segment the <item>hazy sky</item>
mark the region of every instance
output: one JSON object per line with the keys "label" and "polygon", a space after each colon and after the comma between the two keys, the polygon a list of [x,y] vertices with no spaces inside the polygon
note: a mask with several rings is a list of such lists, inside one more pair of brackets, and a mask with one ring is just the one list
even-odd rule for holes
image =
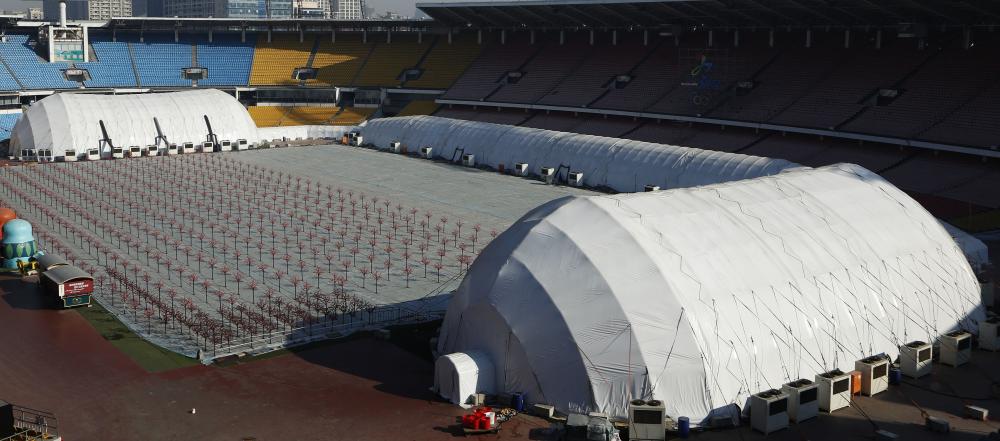
{"label": "hazy sky", "polygon": [[[378,13],[388,10],[411,16],[415,13],[415,4],[418,0],[365,0]],[[38,1],[10,0],[0,0],[0,9],[9,10],[22,10],[32,6],[40,6],[42,2]],[[453,1],[455,0],[426,0],[428,2]]]}

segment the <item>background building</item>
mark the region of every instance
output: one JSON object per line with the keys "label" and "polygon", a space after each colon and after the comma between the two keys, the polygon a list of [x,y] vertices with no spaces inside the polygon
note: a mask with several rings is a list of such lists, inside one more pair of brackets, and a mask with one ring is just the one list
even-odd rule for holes
{"label": "background building", "polygon": [[[67,18],[71,20],[86,20],[88,17],[88,1],[84,0],[67,0]],[[59,0],[44,0],[42,6],[42,11],[43,19],[48,20],[59,20]]]}
{"label": "background building", "polygon": [[338,0],[337,5],[337,11],[335,17],[342,20],[359,20],[364,18],[364,4],[363,0]]}
{"label": "background building", "polygon": [[292,0],[287,0],[162,0],[162,15],[168,17],[202,18],[207,17],[232,18],[292,18]]}
{"label": "background building", "polygon": [[90,0],[88,3],[88,19],[93,20],[107,20],[116,17],[131,17],[133,10],[132,0]]}

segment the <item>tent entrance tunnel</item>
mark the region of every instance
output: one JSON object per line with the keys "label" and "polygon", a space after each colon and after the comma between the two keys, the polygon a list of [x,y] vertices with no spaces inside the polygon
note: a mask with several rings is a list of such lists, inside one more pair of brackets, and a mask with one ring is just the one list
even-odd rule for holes
{"label": "tent entrance tunnel", "polygon": [[872,172],[848,163],[820,168],[796,168],[760,178],[658,192],[563,198],[546,203],[523,216],[482,251],[449,303],[438,344],[435,385],[442,397],[464,404],[470,392],[524,393],[527,402],[548,404],[565,413],[603,412],[613,417],[626,417],[631,399],[661,400],[669,415],[698,421],[739,412],[752,394],[834,369],[853,370],[855,361],[883,352],[895,359],[899,346],[914,340],[930,341],[951,330],[962,329],[975,333],[985,316],[977,278],[962,252],[941,224],[913,199]]}

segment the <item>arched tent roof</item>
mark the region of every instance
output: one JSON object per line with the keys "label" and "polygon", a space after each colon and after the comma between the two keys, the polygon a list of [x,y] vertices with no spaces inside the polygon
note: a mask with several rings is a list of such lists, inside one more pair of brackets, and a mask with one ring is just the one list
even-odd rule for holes
{"label": "arched tent roof", "polygon": [[52,156],[62,156],[66,149],[72,148],[81,154],[85,149],[98,148],[103,137],[99,123],[103,121],[115,146],[127,147],[133,145],[144,146],[154,144],[157,134],[154,119],[155,117],[170,143],[205,142],[208,132],[204,117],[208,116],[214,132],[220,140],[246,139],[253,144],[258,142],[257,128],[244,106],[233,97],[214,88],[190,91],[123,95],[110,95],[79,93],[61,93],[50,96],[30,106],[12,130],[10,152],[19,157],[21,149],[52,149]]}
{"label": "arched tent roof", "polygon": [[973,330],[984,316],[978,282],[958,247],[937,221],[914,200],[878,176],[858,166],[843,164],[816,169],[799,169],[757,179],[661,192],[557,199],[528,213],[482,251],[450,302],[439,339],[439,353],[478,351],[488,354],[497,370],[497,391],[525,392],[529,401],[552,404],[562,411],[601,411],[624,417],[630,398],[655,398],[665,402],[670,415],[702,419],[744,405],[748,395],[835,368],[852,371],[854,361],[876,353],[898,354],[897,345],[914,340],[928,341],[957,327]]}
{"label": "arched tent roof", "polygon": [[583,171],[586,186],[610,188],[622,192],[640,191],[648,184],[667,189],[753,178],[775,174],[799,165],[783,160],[621,139],[428,116],[412,116],[369,120],[362,129],[365,142],[386,149],[392,141],[400,141],[411,150],[430,145],[437,156],[452,158],[459,149],[475,155],[477,162],[497,168],[501,163],[509,170],[517,163],[528,163],[532,173],[538,174],[541,167],[567,166],[572,171]]}

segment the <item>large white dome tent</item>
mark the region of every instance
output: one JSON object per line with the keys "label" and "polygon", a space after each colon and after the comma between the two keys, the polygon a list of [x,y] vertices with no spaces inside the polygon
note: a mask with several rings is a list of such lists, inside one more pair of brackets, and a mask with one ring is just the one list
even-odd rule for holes
{"label": "large white dome tent", "polygon": [[219,140],[245,139],[252,143],[258,143],[257,127],[244,106],[232,96],[216,89],[201,89],[190,91],[118,95],[82,93],[59,93],[45,98],[29,107],[12,131],[10,149],[11,155],[20,156],[20,149],[47,149],[52,151],[52,156],[63,156],[66,149],[75,149],[79,154],[88,149],[98,148],[103,137],[100,124],[102,120],[115,147],[144,146],[155,143],[157,133],[154,118],[158,121],[163,133],[171,143],[204,142],[209,132],[205,120],[207,116]]}
{"label": "large white dome tent", "polygon": [[912,340],[930,341],[955,327],[973,330],[984,316],[978,282],[961,251],[939,223],[914,200],[878,176],[856,165],[838,165],[815,169],[801,168],[762,178],[663,192],[557,199],[528,213],[482,251],[450,302],[439,339],[439,353],[473,352],[487,355],[495,369],[495,391],[524,392],[530,402],[547,403],[567,412],[601,411],[624,417],[630,398],[662,399],[672,417],[687,416],[697,421],[744,405],[750,394],[833,369],[851,370],[856,359],[883,352],[897,357],[897,346]]}
{"label": "large white dome tent", "polygon": [[369,120],[361,129],[365,142],[386,149],[392,141],[399,141],[412,151],[429,145],[438,157],[451,158],[460,152],[475,155],[476,162],[497,168],[501,165],[511,171],[517,163],[527,163],[532,173],[538,174],[541,167],[557,167],[563,165],[574,171],[583,171],[585,185],[592,187],[603,187],[622,192],[642,191],[645,185],[657,185],[664,189],[686,187],[772,175],[799,165],[784,160],[615,138],[428,116],[410,116]]}

